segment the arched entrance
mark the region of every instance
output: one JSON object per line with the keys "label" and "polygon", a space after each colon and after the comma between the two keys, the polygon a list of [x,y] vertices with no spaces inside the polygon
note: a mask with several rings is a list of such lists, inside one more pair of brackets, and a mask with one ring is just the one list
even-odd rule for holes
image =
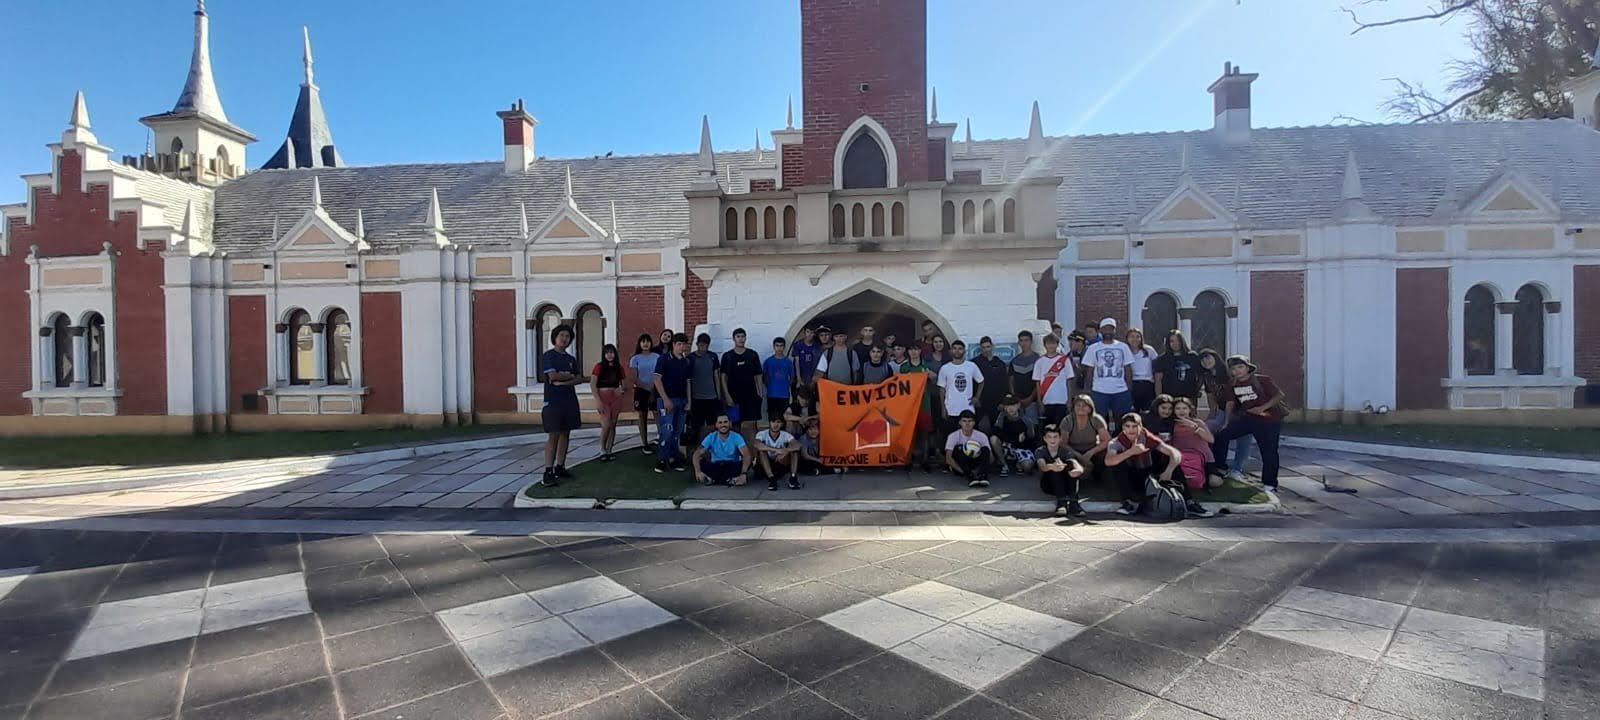
{"label": "arched entrance", "polygon": [[901,339],[921,338],[920,326],[924,320],[932,320],[947,337],[954,338],[951,324],[931,307],[917,298],[875,280],[866,280],[824,298],[798,316],[787,332],[786,338],[796,338],[804,327],[825,324],[836,331],[844,328],[853,338],[861,327],[868,325],[874,326],[878,339],[891,332]]}

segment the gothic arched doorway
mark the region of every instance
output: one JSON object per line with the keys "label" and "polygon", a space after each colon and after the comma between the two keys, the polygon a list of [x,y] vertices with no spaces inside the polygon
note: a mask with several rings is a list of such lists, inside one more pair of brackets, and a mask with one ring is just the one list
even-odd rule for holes
{"label": "gothic arched doorway", "polygon": [[866,280],[831,295],[817,303],[796,317],[786,336],[792,340],[799,335],[801,329],[825,324],[837,332],[843,328],[853,339],[863,326],[870,325],[876,329],[876,337],[880,339],[890,333],[907,340],[921,338],[921,323],[929,319],[948,337],[954,339],[952,326],[934,309],[915,297],[874,280]]}

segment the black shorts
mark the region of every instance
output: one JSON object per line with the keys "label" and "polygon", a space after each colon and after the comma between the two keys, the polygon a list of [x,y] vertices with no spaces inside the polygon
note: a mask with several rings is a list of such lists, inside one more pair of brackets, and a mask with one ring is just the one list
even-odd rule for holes
{"label": "black shorts", "polygon": [[740,423],[751,422],[760,423],[764,422],[764,414],[762,398],[758,395],[736,400]]}
{"label": "black shorts", "polygon": [[641,412],[651,412],[655,410],[655,396],[653,391],[636,387],[633,392],[633,410]]}
{"label": "black shorts", "polygon": [[574,402],[560,402],[552,404],[546,404],[541,411],[542,426],[545,433],[550,434],[575,430],[581,427],[581,415],[579,406]]}
{"label": "black shorts", "polygon": [[766,419],[770,421],[772,419],[783,419],[789,404],[790,398],[782,398],[768,397],[766,401],[767,414]]}
{"label": "black shorts", "polygon": [[690,399],[687,414],[687,428],[696,429],[714,425],[717,417],[724,411],[720,400],[713,398],[711,399]]}

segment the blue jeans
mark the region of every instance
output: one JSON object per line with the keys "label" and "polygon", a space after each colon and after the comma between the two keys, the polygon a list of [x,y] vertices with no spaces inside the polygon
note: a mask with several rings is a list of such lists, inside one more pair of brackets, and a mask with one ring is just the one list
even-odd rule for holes
{"label": "blue jeans", "polygon": [[[1253,436],[1248,434],[1238,437],[1231,445],[1232,462],[1227,454],[1214,456],[1214,460],[1218,467],[1224,470],[1235,470],[1242,474],[1245,470],[1255,444]],[[1206,421],[1209,429],[1215,434],[1220,432],[1226,419],[1220,411],[1212,414]]]}
{"label": "blue jeans", "polygon": [[657,399],[658,434],[658,460],[665,462],[670,461],[676,457],[679,444],[685,428],[688,402],[687,398],[671,398],[673,409],[668,411],[661,399]]}
{"label": "blue jeans", "polygon": [[1097,412],[1107,419],[1108,425],[1115,428],[1120,428],[1120,416],[1133,411],[1133,399],[1130,391],[1124,391],[1116,393],[1104,393],[1096,391],[1091,391],[1091,396],[1094,402]]}
{"label": "blue jeans", "polygon": [[1232,420],[1215,437],[1213,444],[1213,453],[1220,463],[1225,458],[1228,444],[1241,437],[1250,436],[1254,438],[1259,449],[1263,465],[1261,477],[1264,485],[1268,487],[1277,487],[1280,461],[1279,456],[1279,441],[1282,426],[1281,422],[1270,420],[1247,414],[1242,414]]}

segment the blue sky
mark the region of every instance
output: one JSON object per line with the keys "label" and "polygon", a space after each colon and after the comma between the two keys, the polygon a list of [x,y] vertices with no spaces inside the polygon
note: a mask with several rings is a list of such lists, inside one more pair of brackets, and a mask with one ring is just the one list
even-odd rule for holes
{"label": "blue sky", "polygon": [[[310,24],[318,83],[340,153],[351,164],[499,159],[500,131],[494,112],[519,96],[540,120],[537,152],[552,157],[695,150],[700,114],[709,114],[718,148],[750,148],[756,131],[782,127],[785,98],[800,95],[798,3],[788,0],[532,2],[401,0],[352,2],[211,0],[212,59],[220,93],[230,119],[262,139],[248,151],[251,168],[265,161],[281,142],[301,77],[299,25]],[[938,89],[941,121],[971,119],[978,138],[1024,136],[1030,101],[1040,100],[1046,133],[1113,133],[1204,128],[1210,125],[1211,101],[1205,89],[1229,59],[1262,76],[1254,85],[1254,118],[1257,126],[1323,125],[1342,115],[1377,121],[1393,75],[1438,86],[1444,60],[1466,54],[1461,24],[1421,23],[1352,35],[1342,0],[929,0],[929,79]],[[96,135],[118,155],[142,152],[146,135],[136,118],[170,109],[185,78],[191,43],[192,3],[185,0],[0,1],[0,99],[0,202],[23,197],[19,175],[49,168],[44,145],[60,136],[75,89],[85,90]],[[1427,0],[1393,0],[1365,10],[1401,14],[1422,8]]]}

